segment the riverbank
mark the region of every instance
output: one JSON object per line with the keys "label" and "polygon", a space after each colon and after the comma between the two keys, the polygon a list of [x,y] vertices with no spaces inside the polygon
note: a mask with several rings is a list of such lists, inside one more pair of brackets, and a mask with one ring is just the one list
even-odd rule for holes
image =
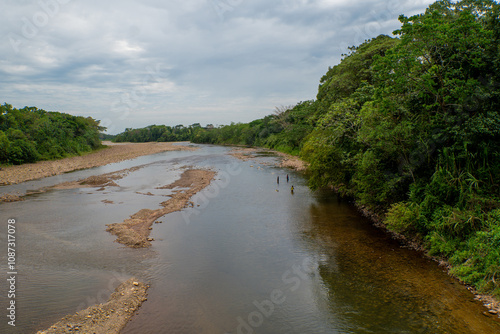
{"label": "riverbank", "polygon": [[439,266],[445,270],[447,274],[455,279],[466,287],[474,295],[476,300],[480,301],[488,310],[489,315],[494,316],[498,316],[500,319],[500,300],[494,296],[480,293],[475,287],[465,283],[458,277],[451,273],[452,266],[447,259],[430,255],[428,250],[423,243],[423,241],[415,238],[408,237],[401,233],[398,233],[389,229],[381,216],[371,211],[358,203],[354,202],[354,205],[360,213],[371,221],[373,225],[387,233],[394,239],[399,241],[406,248],[411,249],[436,262]]}
{"label": "riverbank", "polygon": [[131,159],[141,156],[153,154],[168,151],[191,150],[195,150],[196,148],[183,145],[174,145],[170,142],[132,143],[115,144],[110,142],[102,142],[106,147],[97,151],[84,155],[50,161],[42,161],[35,163],[17,165],[5,167],[0,170],[0,186],[14,184],[56,175],[77,170],[92,168]]}
{"label": "riverbank", "polygon": [[149,238],[153,223],[159,218],[169,213],[181,210],[189,205],[190,198],[198,192],[208,186],[215,176],[216,172],[210,170],[196,169],[188,169],[182,174],[180,179],[171,184],[156,188],[159,189],[174,189],[170,199],[161,203],[162,208],[154,210],[148,209],[143,209],[134,214],[129,218],[120,223],[109,224],[106,230],[117,237],[116,242],[132,248],[145,248],[151,246],[152,238]]}
{"label": "riverbank", "polygon": [[56,323],[46,330],[38,331],[37,334],[83,333],[108,334],[117,334],[121,331],[147,298],[147,290],[149,286],[132,278],[117,287],[106,303],[92,306],[73,315],[69,315],[65,317],[60,321]]}
{"label": "riverbank", "polygon": [[[148,299],[121,332],[125,333],[154,332],[161,328],[165,332],[235,332],[239,324],[234,320],[241,316],[247,322],[247,315],[256,311],[250,301],[266,298],[263,294],[279,287],[287,298],[287,308],[275,306],[273,319],[283,319],[282,323],[266,322],[260,330],[279,333],[275,328],[316,328],[320,331],[333,332],[334,328],[369,328],[374,331],[383,326],[389,330],[413,332],[428,326],[430,332],[439,327],[454,328],[448,323],[459,322],[458,328],[473,328],[469,323],[488,318],[480,313],[485,310],[434,265],[421,266],[420,256],[400,248],[385,237],[371,237],[379,234],[347,204],[337,202],[329,192],[324,195],[310,193],[300,173],[252,162],[237,162],[224,148],[205,146],[201,151],[165,159],[156,157],[125,166],[139,169],[120,181],[119,177],[131,169],[88,177],[88,173],[78,181],[93,186],[92,190],[64,191],[62,196],[56,191],[26,199],[26,203],[2,206],[5,216],[13,216],[25,226],[21,241],[28,252],[22,258],[33,277],[24,288],[27,292],[19,301],[26,305],[22,316],[24,333],[47,329],[65,315],[74,313],[78,303],[89,306],[94,295],[103,304],[116,284],[111,284],[127,273],[147,277],[147,283],[151,283]],[[132,195],[138,191],[145,195],[164,196],[191,186],[182,175],[186,170],[179,166],[196,166],[200,164],[217,168],[221,180],[200,193],[198,200],[210,194],[210,205],[188,209],[189,227],[184,219],[186,215],[178,213],[160,218],[164,225],[155,225],[151,250],[131,250],[113,243],[109,235],[103,234],[105,224],[119,222],[143,208],[156,209],[165,198]],[[323,304],[340,303],[339,310],[355,310],[361,317],[345,323],[332,324],[331,318],[336,317],[335,310],[324,308],[319,311],[308,309],[306,305],[315,305],[314,295],[308,296],[312,289],[325,289],[331,297]],[[57,298],[46,301],[46,295],[52,290],[40,289],[37,282],[44,281],[48,274],[35,269],[43,262],[61,253],[46,267],[62,278],[53,284]],[[278,280],[284,273],[302,263],[301,289],[295,293],[291,288],[295,286]],[[275,184],[276,174],[283,175],[289,172],[297,189],[293,195]],[[254,293],[242,296],[239,290],[248,275],[259,286]],[[68,322],[68,332],[83,332],[79,322]],[[256,158],[268,163],[279,162],[275,156],[263,154]],[[314,261],[303,259],[321,259],[325,269],[320,272]],[[101,205],[102,200],[113,200],[116,205]],[[119,272],[123,274],[108,280],[108,274]],[[497,331],[474,331],[469,333],[492,333]],[[222,178],[225,169],[232,178]],[[296,318],[295,314],[307,314],[312,316]],[[105,192],[96,191],[100,187],[106,187]],[[242,308],[242,301],[250,306]],[[52,246],[61,248],[52,252]],[[428,266],[433,274],[425,272]],[[195,196],[191,201],[200,203]]]}
{"label": "riverbank", "polygon": [[[479,293],[474,287],[464,283],[457,277],[450,272],[451,266],[445,259],[429,255],[427,250],[421,241],[409,238],[401,234],[390,230],[384,222],[383,218],[357,203],[353,203],[362,215],[370,219],[375,226],[389,234],[392,238],[397,240],[403,244],[407,248],[412,249],[437,262],[439,266],[445,269],[447,273],[458,281],[466,286],[469,291],[474,294],[475,298],[483,303],[483,305],[487,308],[490,315],[498,315],[500,318],[500,301],[492,295],[487,295]],[[234,148],[229,154],[243,161],[254,160],[258,160],[261,155],[271,153],[278,155],[282,159],[277,166],[283,168],[291,168],[300,171],[305,171],[308,165],[298,157],[268,149],[260,148]]]}
{"label": "riverbank", "polygon": [[[490,315],[498,315],[500,318],[500,301],[492,295],[481,294],[473,287],[464,283],[457,277],[450,272],[451,265],[444,259],[428,255],[428,251],[420,241],[408,238],[401,234],[390,230],[384,223],[382,217],[368,210],[365,206],[361,206],[357,203],[353,203],[362,215],[370,219],[374,226],[384,231],[400,242],[406,247],[412,249],[437,262],[439,266],[443,267],[447,273],[458,281],[466,286],[469,291],[474,294],[475,298],[483,303],[483,305],[487,308]],[[254,160],[258,160],[260,154],[271,152],[281,157],[281,162],[276,166],[295,169],[299,171],[305,171],[308,165],[298,157],[268,149],[260,148],[234,148],[229,154],[243,161]]]}
{"label": "riverbank", "polygon": [[260,158],[259,155],[272,153],[278,155],[280,158],[280,162],[275,166],[282,168],[290,168],[299,171],[305,171],[307,168],[307,163],[300,159],[299,157],[277,151],[263,148],[234,148],[229,154],[241,160],[246,161]]}

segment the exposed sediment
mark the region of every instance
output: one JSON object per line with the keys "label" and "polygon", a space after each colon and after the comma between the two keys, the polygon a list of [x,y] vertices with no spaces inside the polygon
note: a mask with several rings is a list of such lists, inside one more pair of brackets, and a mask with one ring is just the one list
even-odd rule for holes
{"label": "exposed sediment", "polygon": [[34,163],[11,166],[4,167],[0,169],[0,186],[14,184],[60,174],[77,170],[101,166],[126,160],[135,158],[140,156],[153,154],[167,151],[190,150],[195,150],[196,148],[164,142],[144,143],[125,143],[117,145],[110,142],[103,142],[107,147],[98,151],[80,156],[73,157],[50,161],[41,161]]}
{"label": "exposed sediment", "polygon": [[0,195],[0,202],[15,202],[24,200],[24,196],[44,192],[51,189],[61,190],[65,189],[86,188],[100,188],[97,190],[103,190],[107,187],[116,187],[120,186],[113,181],[121,179],[130,173],[135,171],[145,166],[144,165],[134,167],[114,172],[92,176],[76,181],[63,182],[54,186],[41,188],[37,190],[31,191],[24,195],[20,194],[14,194],[6,193]]}
{"label": "exposed sediment", "polygon": [[147,290],[149,286],[133,278],[131,278],[117,287],[106,303],[95,305],[74,314],[65,317],[46,330],[38,331],[37,334],[83,333],[108,334],[118,334],[147,298]]}
{"label": "exposed sediment", "polygon": [[144,167],[146,165],[138,166],[109,173],[98,175],[91,176],[77,181],[73,181],[61,183],[49,188],[54,189],[63,189],[86,188],[104,188],[109,186],[118,187],[118,185],[114,181],[121,179],[130,173],[138,170]]}
{"label": "exposed sediment", "polygon": [[187,188],[185,189],[180,189],[172,194],[170,199],[161,203],[161,208],[155,210],[147,209],[143,209],[134,214],[129,218],[120,223],[108,224],[107,231],[117,236],[116,242],[118,242],[132,248],[143,248],[151,246],[152,239],[149,237],[152,224],[161,217],[169,213],[181,210],[187,206],[191,197],[209,185],[216,175],[214,171],[199,169],[190,169],[183,172],[180,179],[171,184],[157,188],[162,189]]}
{"label": "exposed sediment", "polygon": [[288,154],[272,150],[259,148],[236,148],[229,153],[230,154],[239,159],[244,161],[253,160],[259,160],[259,153],[270,153],[278,155],[280,158],[280,162],[275,166],[283,168],[290,168],[299,171],[303,171],[307,169],[307,164],[298,157]]}

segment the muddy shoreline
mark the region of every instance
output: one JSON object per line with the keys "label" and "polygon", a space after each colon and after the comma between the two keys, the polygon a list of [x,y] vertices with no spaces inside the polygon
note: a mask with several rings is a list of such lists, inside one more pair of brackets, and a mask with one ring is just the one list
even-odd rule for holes
{"label": "muddy shoreline", "polygon": [[117,287],[106,303],[95,305],[74,314],[66,316],[56,323],[45,330],[38,331],[37,334],[83,333],[108,334],[117,334],[121,331],[147,298],[147,290],[149,286],[133,278],[131,278]]}

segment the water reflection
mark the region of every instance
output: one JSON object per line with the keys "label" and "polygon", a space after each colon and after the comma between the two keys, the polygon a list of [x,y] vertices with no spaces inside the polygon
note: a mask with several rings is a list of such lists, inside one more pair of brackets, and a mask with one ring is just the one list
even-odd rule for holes
{"label": "water reflection", "polygon": [[343,315],[342,321],[344,330],[351,333],[492,333],[500,331],[499,322],[485,322],[482,304],[471,301],[471,294],[441,270],[436,267],[436,263],[417,255],[412,251],[401,248],[399,244],[377,229],[371,227],[369,222],[357,216],[353,209],[338,201],[328,193],[318,193],[319,203],[310,205],[311,227],[302,235],[308,244],[315,244],[322,256],[318,264],[318,271],[326,292],[317,295],[319,304],[327,305],[332,313]]}

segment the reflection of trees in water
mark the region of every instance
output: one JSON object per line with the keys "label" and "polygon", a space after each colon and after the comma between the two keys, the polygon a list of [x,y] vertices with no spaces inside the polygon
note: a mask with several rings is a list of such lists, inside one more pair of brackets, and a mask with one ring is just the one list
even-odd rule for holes
{"label": "reflection of trees in water", "polygon": [[321,198],[309,208],[310,224],[303,227],[302,239],[316,256],[318,279],[314,293],[317,303],[328,308],[333,316],[342,316],[335,321],[340,328],[358,333],[422,333],[426,332],[439,333],[457,329],[453,326],[457,319],[450,317],[448,306],[439,301],[443,299],[441,294],[453,294],[453,291],[446,291],[446,283],[429,284],[426,280],[435,278],[433,273],[428,273],[432,266],[416,253],[400,248],[398,243],[392,240],[384,233],[374,227],[365,219],[359,216],[354,209],[345,203],[340,202],[330,196]]}

